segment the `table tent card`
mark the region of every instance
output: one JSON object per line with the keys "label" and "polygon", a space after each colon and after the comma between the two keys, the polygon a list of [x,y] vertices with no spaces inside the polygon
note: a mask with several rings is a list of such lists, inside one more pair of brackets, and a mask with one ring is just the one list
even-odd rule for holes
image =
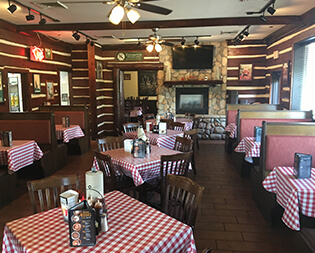
{"label": "table tent card", "polygon": [[294,176],[298,179],[310,178],[311,176],[312,159],[312,155],[299,153],[295,153],[294,162],[294,168],[293,172]]}
{"label": "table tent card", "polygon": [[254,128],[254,137],[256,142],[261,142],[262,131],[262,127],[257,127],[256,125]]}

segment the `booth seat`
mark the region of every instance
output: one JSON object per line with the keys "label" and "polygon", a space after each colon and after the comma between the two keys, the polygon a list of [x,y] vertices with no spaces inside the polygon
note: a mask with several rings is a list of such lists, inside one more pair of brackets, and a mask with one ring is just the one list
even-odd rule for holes
{"label": "booth seat", "polygon": [[[261,182],[267,177],[274,167],[280,166],[289,167],[294,167],[294,155],[296,152],[310,154],[315,157],[315,123],[297,123],[265,122],[264,120],[262,127],[261,154],[260,155],[259,166],[255,166],[251,173],[251,190],[253,199],[266,220],[269,224],[273,224],[276,218],[280,218],[279,211],[282,212],[282,208],[277,203],[275,194],[264,189]],[[315,220],[300,214],[302,227],[309,224],[315,225]],[[315,168],[315,159],[312,159],[312,167]]]}

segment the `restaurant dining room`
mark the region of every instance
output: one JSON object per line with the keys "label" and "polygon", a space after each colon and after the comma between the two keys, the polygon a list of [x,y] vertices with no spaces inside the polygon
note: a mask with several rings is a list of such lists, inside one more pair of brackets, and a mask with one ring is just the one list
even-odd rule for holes
{"label": "restaurant dining room", "polygon": [[201,0],[197,1],[179,0],[63,0],[59,1],[37,0],[0,0],[0,227],[1,249],[3,253],[129,252],[206,253],[308,253],[315,252],[315,148],[314,96],[315,86],[313,74],[315,67],[315,7],[313,1],[263,0]]}

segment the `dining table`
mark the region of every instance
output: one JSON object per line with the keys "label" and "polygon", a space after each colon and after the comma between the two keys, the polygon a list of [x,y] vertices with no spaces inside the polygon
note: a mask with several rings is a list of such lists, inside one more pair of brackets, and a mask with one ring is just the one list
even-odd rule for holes
{"label": "dining table", "polygon": [[[175,118],[175,122],[185,123],[183,124],[185,124],[184,129],[184,131],[188,131],[192,130],[193,126],[193,119],[185,118]],[[149,119],[145,121],[146,123],[149,122],[156,122],[156,119]]]}
{"label": "dining table", "polygon": [[277,202],[284,208],[284,212],[282,217],[282,221],[291,229],[296,231],[300,230],[300,220],[299,215],[300,211],[303,215],[315,218],[315,170],[313,167],[311,170],[311,177],[303,179],[297,179],[293,174],[293,167],[275,167],[263,182],[263,186],[267,191],[275,193]]}
{"label": "dining table", "polygon": [[0,140],[0,165],[7,165],[9,173],[15,172],[26,166],[33,164],[34,161],[41,159],[43,155],[42,151],[38,145],[34,140],[13,140],[12,146],[3,146]]}
{"label": "dining table", "polygon": [[[177,136],[183,136],[183,131],[170,130],[168,128],[166,134],[159,134],[146,131],[145,132],[146,137],[149,138],[150,144],[152,145],[156,145],[160,147],[171,149],[173,149],[175,145],[175,141]],[[128,132],[124,133],[124,138],[127,139],[137,139],[138,137],[138,132],[136,131],[131,131],[133,132]]]}
{"label": "dining table", "polygon": [[[133,180],[135,185],[138,186],[142,185],[144,182],[149,181],[160,178],[160,171],[161,155],[172,155],[177,154],[182,152],[178,151],[172,150],[157,146],[151,146],[151,153],[146,155],[144,158],[134,158],[132,153],[126,152],[123,148],[110,150],[100,152],[103,154],[109,155],[111,157],[112,163],[117,173],[121,172],[127,176],[131,177]],[[93,165],[98,171],[99,169],[96,159],[94,157]]]}
{"label": "dining table", "polygon": [[244,137],[237,146],[234,151],[237,152],[245,153],[245,160],[250,163],[253,163],[253,158],[259,158],[260,156],[260,150],[261,144],[260,142],[256,142],[254,137]]}
{"label": "dining table", "polygon": [[113,191],[105,194],[105,199],[108,210],[108,232],[102,232],[96,236],[96,246],[70,247],[69,232],[68,223],[64,221],[61,208],[56,208],[6,223],[4,230],[2,249],[2,253],[22,252],[35,253],[49,253],[96,252],[94,253],[103,252],[119,253],[126,252],[130,253],[135,252],[141,253],[162,252],[178,252],[197,253],[192,228],[185,224],[141,202],[119,191]]}
{"label": "dining table", "polygon": [[237,124],[235,123],[230,123],[226,126],[225,131],[226,132],[230,133],[228,134],[230,138],[234,139],[237,138]]}
{"label": "dining table", "polygon": [[83,137],[84,137],[84,134],[80,126],[78,125],[71,125],[68,127],[64,127],[61,125],[57,125],[55,126],[56,130],[56,136],[57,140],[61,140],[65,143],[67,143],[72,139]]}

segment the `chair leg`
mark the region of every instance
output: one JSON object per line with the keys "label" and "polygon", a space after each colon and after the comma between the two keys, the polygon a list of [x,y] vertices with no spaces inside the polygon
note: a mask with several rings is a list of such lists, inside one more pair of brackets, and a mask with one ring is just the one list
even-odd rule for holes
{"label": "chair leg", "polygon": [[192,156],[192,161],[191,162],[193,171],[195,175],[197,174],[196,169],[195,163],[194,152]]}

